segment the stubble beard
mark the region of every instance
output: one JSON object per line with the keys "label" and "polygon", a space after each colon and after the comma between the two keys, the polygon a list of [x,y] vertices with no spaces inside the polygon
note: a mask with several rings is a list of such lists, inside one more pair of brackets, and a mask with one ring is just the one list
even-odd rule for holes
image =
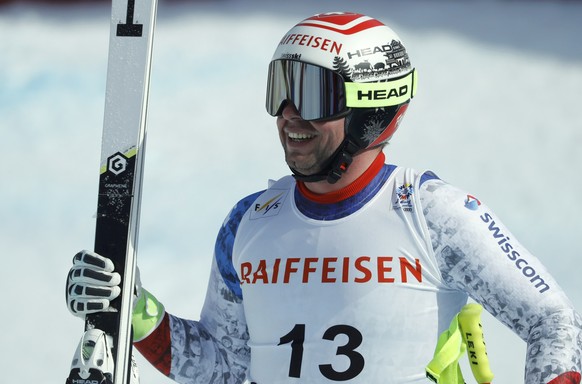
{"label": "stubble beard", "polygon": [[321,172],[325,163],[326,163],[333,153],[333,151],[318,150],[315,152],[308,155],[299,155],[291,151],[284,147],[285,156],[285,160],[288,166],[295,171],[307,176],[316,174]]}

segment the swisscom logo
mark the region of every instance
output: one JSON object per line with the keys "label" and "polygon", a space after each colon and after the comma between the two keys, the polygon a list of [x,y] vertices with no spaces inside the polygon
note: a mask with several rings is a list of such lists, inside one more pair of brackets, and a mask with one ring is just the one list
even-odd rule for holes
{"label": "swisscom logo", "polygon": [[474,211],[478,210],[481,204],[481,202],[475,197],[471,195],[467,195],[464,206],[469,209]]}

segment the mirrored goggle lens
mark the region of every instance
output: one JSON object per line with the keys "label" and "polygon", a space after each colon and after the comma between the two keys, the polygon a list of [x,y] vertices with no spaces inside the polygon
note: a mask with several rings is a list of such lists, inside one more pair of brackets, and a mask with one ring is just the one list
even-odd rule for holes
{"label": "mirrored goggle lens", "polygon": [[270,63],[268,75],[266,106],[268,113],[273,116],[279,116],[287,102],[292,102],[304,120],[313,120],[331,118],[346,112],[346,91],[343,78],[338,74],[328,69],[314,65],[290,60],[277,60]]}

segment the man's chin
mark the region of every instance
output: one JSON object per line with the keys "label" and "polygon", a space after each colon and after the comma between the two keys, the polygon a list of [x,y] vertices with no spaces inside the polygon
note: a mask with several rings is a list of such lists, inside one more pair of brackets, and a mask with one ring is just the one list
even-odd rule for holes
{"label": "man's chin", "polygon": [[312,168],[298,167],[293,163],[287,162],[289,163],[287,163],[289,167],[294,172],[304,176],[310,176],[318,174],[322,170],[319,168],[316,169]]}

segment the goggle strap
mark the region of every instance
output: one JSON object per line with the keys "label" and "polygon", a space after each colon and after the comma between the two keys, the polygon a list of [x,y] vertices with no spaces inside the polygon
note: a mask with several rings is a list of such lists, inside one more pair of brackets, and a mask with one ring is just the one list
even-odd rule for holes
{"label": "goggle strap", "polygon": [[409,74],[404,77],[384,82],[366,83],[359,83],[349,82],[345,83],[346,91],[346,106],[350,108],[379,108],[399,105],[408,101],[416,95],[417,79],[417,73],[414,68]]}

